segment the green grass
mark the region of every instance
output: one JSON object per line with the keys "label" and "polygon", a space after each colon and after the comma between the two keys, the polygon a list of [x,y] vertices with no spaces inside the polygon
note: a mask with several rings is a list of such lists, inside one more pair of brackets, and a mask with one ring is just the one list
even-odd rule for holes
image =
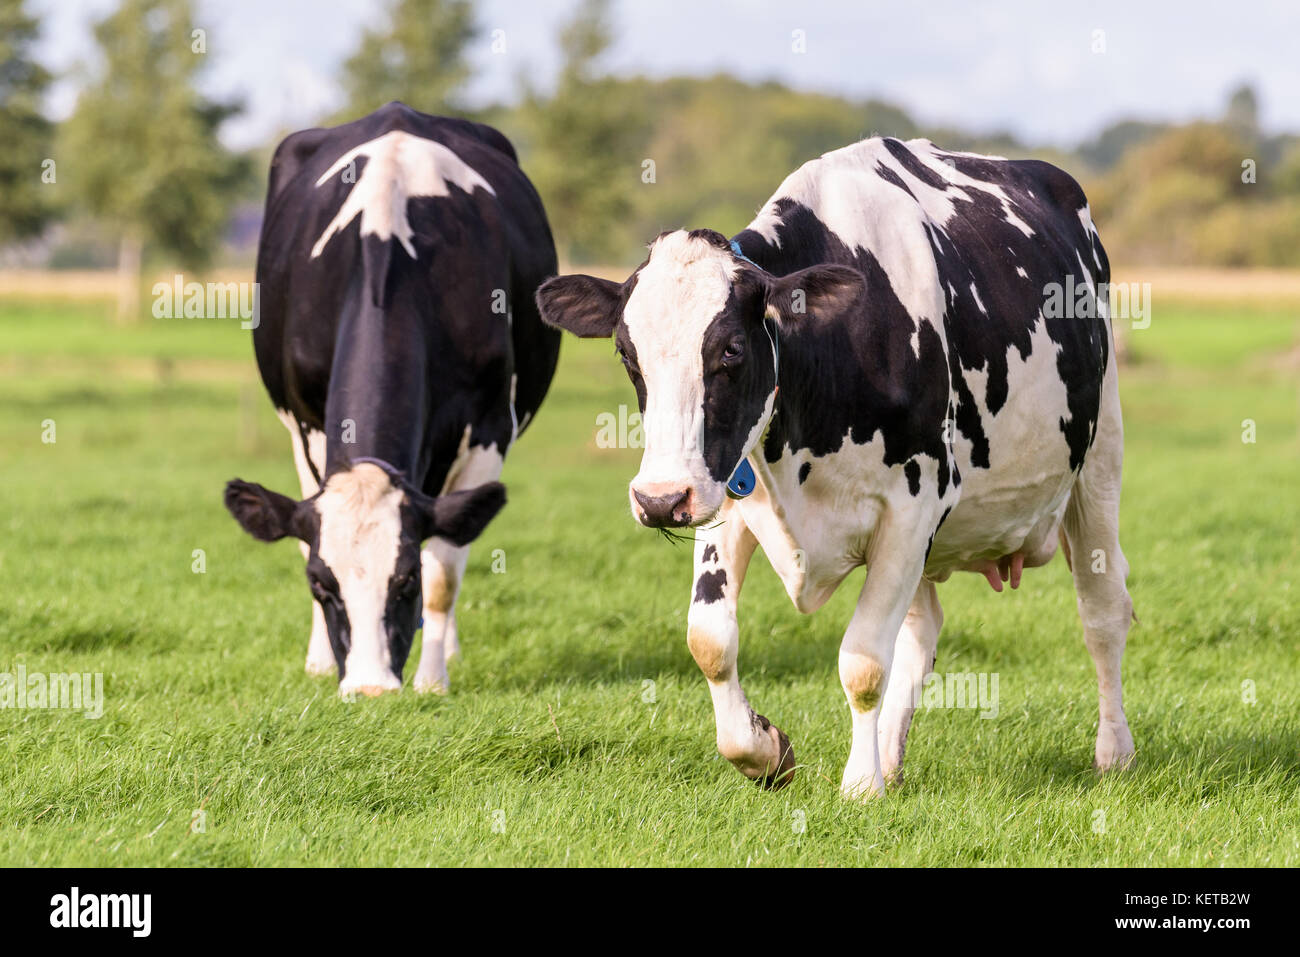
{"label": "green grass", "polygon": [[[1300,554],[1296,370],[1274,358],[1297,340],[1295,318],[1272,312],[1230,314],[1158,305],[1153,326],[1129,337],[1136,362],[1122,374],[1128,436],[1123,529],[1138,617],[1125,663],[1127,707],[1139,754],[1128,774],[1099,779],[1091,770],[1097,691],[1062,560],[1028,574],[1020,591],[997,596],[976,576],[958,576],[940,589],[947,617],[936,669],[1000,673],[1000,715],[993,721],[959,710],[921,712],[912,728],[905,787],[865,806],[842,802],[836,789],[851,737],[835,660],[861,571],[814,617],[795,613],[764,560],[756,560],[742,600],[741,675],[753,704],[789,733],[802,766],[794,785],[776,794],[759,792],[714,753],[712,706],[684,641],[691,554],[632,524],[624,500],[637,453],[596,448],[595,415],[635,400],[606,343],[567,342],[553,394],[506,467],[512,503],[474,548],[459,610],[464,653],[445,699],[404,694],[350,704],[338,700],[334,681],[303,674],[309,598],[295,546],[256,544],[221,509],[221,485],[236,474],[288,492],[297,489],[286,437],[260,389],[246,336],[235,323],[183,319],[112,330],[95,307],[0,304],[0,671],[103,672],[106,712],[99,721],[60,711],[0,710],[0,865],[538,864],[889,865],[1300,865],[1300,644],[1296,575]],[[506,573],[491,573],[491,550],[505,549]],[[191,572],[193,549],[206,551],[206,574]],[[1256,422],[1257,442],[1242,443],[1242,420]],[[203,808],[207,829],[190,833],[192,811]],[[57,442],[41,443],[45,419],[55,420]]]}

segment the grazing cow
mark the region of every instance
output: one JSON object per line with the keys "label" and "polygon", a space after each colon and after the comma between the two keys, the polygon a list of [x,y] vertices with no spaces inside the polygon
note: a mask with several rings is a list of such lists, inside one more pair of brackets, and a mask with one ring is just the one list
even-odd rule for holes
{"label": "grazing cow", "polygon": [[312,674],[338,669],[341,694],[400,689],[402,670],[423,611],[424,648],[415,679],[416,691],[447,689],[446,662],[458,649],[454,609],[469,545],[505,501],[498,479],[507,450],[537,412],[555,370],[560,334],[540,323],[533,292],[557,268],[554,245],[542,204],[502,133],[481,124],[420,113],[394,102],[353,123],[291,134],[278,148],[272,162],[257,266],[261,316],[253,339],[261,377],[292,438],[302,502],[235,479],[226,486],[225,504],[245,529],[264,542],[291,535],[300,539],[315,605],[306,668]]}
{"label": "grazing cow", "polygon": [[[687,642],[713,693],[719,751],[747,776],[771,787],[788,782],[796,766],[786,735],[751,708],[737,677],[737,598],[753,550],[760,543],[797,609],[808,614],[820,607],[855,566],[867,566],[866,579],[839,651],[839,674],[851,713],[853,738],[840,790],[849,798],[877,794],[901,769],[907,730],[934,657],[942,616],[935,585],[957,570],[980,572],[996,590],[1052,558],[1059,534],[1073,572],[1086,643],[1097,667],[1101,715],[1094,756],[1099,769],[1125,765],[1134,751],[1121,700],[1121,659],[1132,610],[1118,537],[1122,426],[1106,294],[1109,268],[1083,193],[1073,179],[1052,165],[938,150],[929,141],[873,138],[812,160],[787,178],[750,225],[730,241],[711,230],[666,232],[651,244],[647,259],[624,284],[578,275],[551,279],[537,293],[544,321],[584,337],[613,337],[643,409],[644,456],[629,491],[632,514],[643,526],[697,528]],[[1062,311],[1050,305],[1062,287],[1079,293]]]}

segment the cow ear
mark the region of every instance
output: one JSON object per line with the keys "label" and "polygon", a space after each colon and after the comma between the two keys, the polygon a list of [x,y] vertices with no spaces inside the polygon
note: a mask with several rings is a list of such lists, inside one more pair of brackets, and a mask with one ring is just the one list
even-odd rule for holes
{"label": "cow ear", "polygon": [[581,274],[554,277],[543,284],[537,291],[536,300],[541,317],[548,325],[565,330],[584,338],[607,338],[611,336],[617,321],[622,298],[622,285],[612,281]]}
{"label": "cow ear", "polygon": [[505,486],[498,482],[490,482],[471,489],[445,494],[432,499],[422,496],[423,501],[418,503],[425,520],[421,538],[437,537],[449,540],[459,546],[467,545],[478,537],[507,501]]}
{"label": "cow ear", "polygon": [[297,538],[304,538],[305,525],[300,519],[299,511],[301,503],[284,495],[269,490],[258,484],[233,478],[225,487],[224,502],[227,509],[246,532],[261,541],[272,542],[291,535]]}
{"label": "cow ear", "polygon": [[835,316],[848,310],[865,291],[865,279],[859,271],[847,266],[826,264],[812,267],[785,276],[770,278],[767,287],[767,305],[769,311],[775,311],[779,322],[798,322],[811,315],[815,318]]}

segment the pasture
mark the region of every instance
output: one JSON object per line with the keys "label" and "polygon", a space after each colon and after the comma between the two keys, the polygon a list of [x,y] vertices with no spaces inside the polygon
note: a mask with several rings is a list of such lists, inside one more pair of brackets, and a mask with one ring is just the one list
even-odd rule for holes
{"label": "pasture", "polygon": [[998,716],[961,708],[918,712],[909,743],[905,784],[880,802],[848,805],[836,793],[851,734],[835,657],[863,572],[810,618],[794,611],[764,560],[756,557],[741,600],[741,677],[752,703],[789,734],[800,764],[795,783],[779,793],[761,793],[716,755],[710,696],[684,643],[691,549],[636,526],[627,513],[626,488],[639,452],[598,447],[595,416],[636,402],[609,343],[566,339],[553,392],[505,466],[511,503],[474,547],[459,608],[462,649],[448,697],[415,696],[413,653],[403,694],[345,703],[334,682],[303,673],[310,605],[297,547],[254,543],[221,508],[222,484],[235,475],[296,495],[288,440],[257,380],[248,334],[233,320],[153,320],[113,329],[101,303],[14,296],[0,302],[0,672],[103,672],[104,716],[92,721],[73,711],[0,709],[0,865],[1300,865],[1300,451],[1296,308],[1277,304],[1183,303],[1156,293],[1151,328],[1130,332],[1132,363],[1120,372],[1127,432],[1123,535],[1138,618],[1125,660],[1127,710],[1139,754],[1128,773],[1100,780],[1091,769],[1097,692],[1063,559],[1027,573],[1020,591],[995,595],[978,576],[960,575],[939,588],[946,614],[936,671],[999,674]]}

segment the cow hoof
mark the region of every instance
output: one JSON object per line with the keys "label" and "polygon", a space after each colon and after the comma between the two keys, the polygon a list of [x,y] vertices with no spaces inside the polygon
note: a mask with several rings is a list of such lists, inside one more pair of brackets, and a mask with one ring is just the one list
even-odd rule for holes
{"label": "cow hoof", "polygon": [[417,694],[425,694],[446,695],[449,691],[449,682],[445,679],[423,679],[417,676],[413,683],[413,687]]}
{"label": "cow hoof", "polygon": [[327,661],[316,661],[309,658],[306,662],[305,667],[306,673],[314,677],[318,677],[335,674],[338,666],[332,657]]}
{"label": "cow hoof", "polygon": [[786,734],[761,715],[757,715],[758,720],[770,735],[774,733],[778,750],[779,762],[775,770],[767,773],[756,779],[756,783],[761,787],[768,790],[781,790],[793,780],[796,766],[796,759],[790,742]]}
{"label": "cow hoof", "polygon": [[1102,726],[1098,736],[1095,749],[1094,768],[1100,773],[1124,770],[1130,766],[1135,756],[1135,748],[1130,731],[1125,725],[1113,726]]}
{"label": "cow hoof", "polygon": [[1126,752],[1117,753],[1104,758],[1099,756],[1094,759],[1093,768],[1100,774],[1118,773],[1127,770],[1132,766],[1135,756],[1135,751],[1131,749]]}

